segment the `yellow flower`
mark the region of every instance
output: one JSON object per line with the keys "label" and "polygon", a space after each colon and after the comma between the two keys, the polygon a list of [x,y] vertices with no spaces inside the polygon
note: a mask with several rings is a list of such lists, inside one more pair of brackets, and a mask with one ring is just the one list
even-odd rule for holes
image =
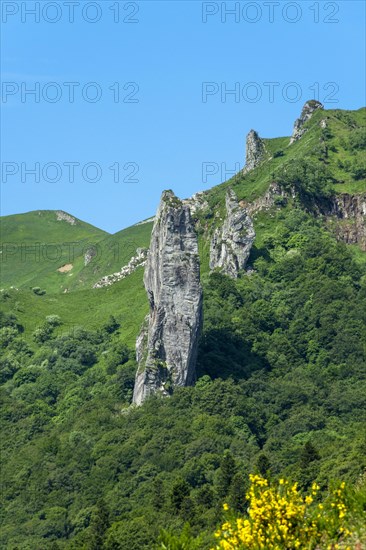
{"label": "yellow flower", "polygon": [[229,507],[227,503],[224,503],[223,506],[224,511],[228,511],[229,509]]}
{"label": "yellow flower", "polygon": [[[242,548],[248,550],[282,550],[286,548],[299,549],[308,548],[310,539],[316,544],[323,540],[331,549],[340,548],[334,538],[335,528],[338,534],[338,539],[347,542],[344,538],[350,536],[350,531],[344,526],[347,509],[344,503],[341,489],[337,489],[333,494],[334,502],[326,501],[327,505],[320,503],[314,506],[314,500],[312,495],[302,496],[297,489],[297,484],[290,486],[287,480],[281,478],[278,485],[272,487],[266,479],[258,475],[250,475],[251,485],[247,493],[249,504],[248,517],[238,517],[232,521],[226,521],[217,532],[218,544],[215,550],[235,550]],[[321,488],[314,482],[311,487],[313,495]],[[331,514],[329,504],[333,507],[337,514]],[[224,510],[228,510],[229,506],[225,503]]]}

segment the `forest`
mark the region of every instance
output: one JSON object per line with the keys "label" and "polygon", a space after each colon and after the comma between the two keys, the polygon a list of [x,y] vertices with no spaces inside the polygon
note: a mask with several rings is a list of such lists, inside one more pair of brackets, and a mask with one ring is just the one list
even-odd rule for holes
{"label": "forest", "polygon": [[306,492],[316,483],[323,498],[340,481],[357,489],[357,508],[363,515],[366,505],[365,469],[366,465],[365,409],[366,277],[364,264],[349,246],[336,240],[320,220],[296,204],[289,204],[273,213],[273,231],[266,232],[253,250],[248,271],[235,281],[217,272],[203,275],[205,321],[198,357],[198,380],[194,387],[178,388],[168,400],[153,396],[140,408],[130,408],[136,368],[134,353],[120,338],[126,328],[118,317],[112,315],[95,331],[76,325],[63,327],[63,319],[55,313],[48,316],[28,335],[15,313],[22,296],[14,288],[2,291],[1,335],[2,431],[3,512],[2,547],[10,549],[89,549],[214,548],[214,533],[224,518],[223,504],[235,514],[246,514],[251,475],[263,476],[275,483],[284,478]]}

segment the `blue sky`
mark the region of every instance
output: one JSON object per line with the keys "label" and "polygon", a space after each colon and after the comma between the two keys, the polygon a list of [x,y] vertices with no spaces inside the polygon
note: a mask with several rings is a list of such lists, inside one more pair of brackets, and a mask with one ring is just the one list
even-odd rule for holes
{"label": "blue sky", "polygon": [[[1,211],[3,215],[39,209],[61,209],[112,233],[154,214],[162,189],[172,188],[178,196],[185,197],[221,182],[236,166],[245,164],[245,135],[253,127],[264,137],[288,136],[304,102],[314,97],[324,103],[326,108],[358,109],[365,104],[365,5],[363,1],[317,2],[250,2],[150,1],[130,2],[111,0],[74,2],[73,23],[70,5],[65,2],[9,2],[2,0],[2,154]],[[211,163],[213,175],[203,173],[205,163]],[[25,93],[32,88],[37,91],[33,95]]]}

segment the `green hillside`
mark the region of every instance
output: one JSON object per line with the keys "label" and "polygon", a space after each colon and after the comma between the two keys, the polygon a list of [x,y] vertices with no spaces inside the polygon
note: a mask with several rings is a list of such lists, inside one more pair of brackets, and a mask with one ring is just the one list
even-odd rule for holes
{"label": "green hillside", "polygon": [[46,243],[56,243],[58,244],[74,240],[85,240],[89,238],[101,239],[107,233],[64,212],[62,213],[70,217],[70,221],[63,219],[58,219],[57,211],[40,210],[26,213],[1,217],[2,224],[2,240],[6,238],[11,242],[21,242],[31,243],[35,242]]}
{"label": "green hillside", "polygon": [[[111,235],[68,214],[74,221],[74,225],[64,220],[57,220],[57,211],[38,211],[22,214],[1,217],[1,284],[5,289],[11,286],[28,289],[35,286],[52,293],[61,293],[77,288],[90,288],[102,277],[120,270],[131,258],[139,247],[148,248],[152,226],[151,222],[136,225]],[[91,251],[90,258],[86,266],[85,255]]]}
{"label": "green hillside", "polygon": [[152,222],[149,222],[136,225],[123,230],[113,235],[109,235],[98,241],[96,248],[96,255],[87,266],[84,266],[78,273],[76,278],[71,279],[70,284],[70,289],[92,287],[101,277],[111,274],[120,270],[122,266],[127,265],[132,256],[135,256],[137,248],[148,248],[152,229]]}
{"label": "green hillside", "polygon": [[[202,194],[210,207],[195,213],[204,297],[204,324],[198,352],[198,380],[194,387],[178,388],[169,399],[151,397],[139,408],[130,407],[136,369],[135,342],[148,307],[142,267],[112,286],[93,290],[94,282],[126,265],[139,247],[148,247],[153,222],[138,224],[111,236],[77,219],[75,224],[57,220],[56,213],[43,211],[2,218],[3,243],[23,244],[77,242],[73,263],[64,255],[52,265],[43,258],[22,263],[15,253],[2,259],[3,277],[0,296],[0,343],[2,502],[0,546],[8,550],[208,550],[215,547],[214,533],[223,522],[223,503],[230,505],[230,521],[247,512],[248,475],[254,473],[270,479],[272,486],[281,486],[284,478],[297,482],[300,491],[310,492],[315,504],[326,502],[345,481],[347,506],[315,519],[331,538],[308,541],[308,549],[363,548],[366,522],[366,429],[366,253],[363,246],[344,244],[337,233],[340,224],[353,224],[351,219],[327,219],[319,212],[338,193],[366,193],[365,142],[365,111],[316,110],[300,140],[289,147],[289,137],[265,139],[266,154],[260,166],[244,176],[240,174]],[[257,212],[254,217],[256,237],[249,261],[251,270],[234,280],[209,269],[210,233],[224,215],[225,191],[230,185],[246,204],[262,197],[274,181],[286,194],[270,209]],[[93,243],[97,252],[85,266],[85,247]],[[73,268],[60,274],[57,268],[71,262]],[[319,496],[311,493],[314,482],[319,486]],[[281,542],[277,550],[296,548]]]}
{"label": "green hillside", "polygon": [[[215,206],[218,202],[222,202],[224,191],[228,186],[232,186],[240,200],[252,201],[262,195],[266,190],[270,182],[277,179],[278,175],[277,171],[285,165],[305,159],[309,162],[313,161],[326,171],[327,184],[337,193],[355,193],[365,191],[366,183],[366,170],[364,149],[366,126],[366,107],[355,111],[333,110],[317,110],[305,125],[308,130],[300,140],[289,146],[289,138],[285,137],[265,140],[267,155],[261,165],[245,176],[237,175],[221,185],[206,192],[210,205]],[[326,128],[321,128],[320,123],[321,119],[326,121]]]}
{"label": "green hillside", "polygon": [[104,237],[107,233],[67,214],[71,220],[57,219],[57,211],[36,211],[28,213],[1,217],[1,283],[3,287],[15,286],[28,288],[38,286],[54,292],[61,291],[65,286],[65,280],[69,272],[62,273],[57,270],[65,265],[73,266],[72,269],[76,269],[89,247]]}

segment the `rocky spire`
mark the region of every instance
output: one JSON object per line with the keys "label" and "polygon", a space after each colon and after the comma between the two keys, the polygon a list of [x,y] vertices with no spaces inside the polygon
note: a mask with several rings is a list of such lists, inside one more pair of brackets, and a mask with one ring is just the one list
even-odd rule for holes
{"label": "rocky spire", "polygon": [[136,376],[133,401],[136,405],[140,405],[148,395],[158,392],[167,396],[175,386],[184,386],[192,384],[195,379],[195,368],[198,342],[202,321],[202,291],[200,283],[200,269],[197,238],[191,218],[189,205],[185,205],[170,191],[165,191],[162,196],[152,232],[151,242],[144,277],[144,283],[149,298],[150,312],[145,320],[145,324],[137,340],[136,347],[137,360],[139,365]]}
{"label": "rocky spire", "polygon": [[265,152],[265,148],[263,140],[259,136],[257,132],[251,129],[247,136],[246,141],[246,163],[243,169],[243,173],[245,174],[251,170],[259,165],[263,157]]}
{"label": "rocky spire", "polygon": [[233,189],[228,189],[226,196],[226,217],[221,228],[217,228],[212,236],[210,248],[210,269],[220,268],[225,273],[233,278],[237,277],[240,271],[244,269],[250,253],[255,237],[255,233],[252,221],[246,210],[239,205],[237,197]]}
{"label": "rocky spire", "polygon": [[324,109],[324,107],[319,101],[313,100],[309,100],[311,101],[307,101],[303,107],[300,117],[295,122],[293,132],[290,141],[290,146],[294,142],[300,139],[306,131],[304,127],[305,123],[311,118],[314,112],[318,109]]}

